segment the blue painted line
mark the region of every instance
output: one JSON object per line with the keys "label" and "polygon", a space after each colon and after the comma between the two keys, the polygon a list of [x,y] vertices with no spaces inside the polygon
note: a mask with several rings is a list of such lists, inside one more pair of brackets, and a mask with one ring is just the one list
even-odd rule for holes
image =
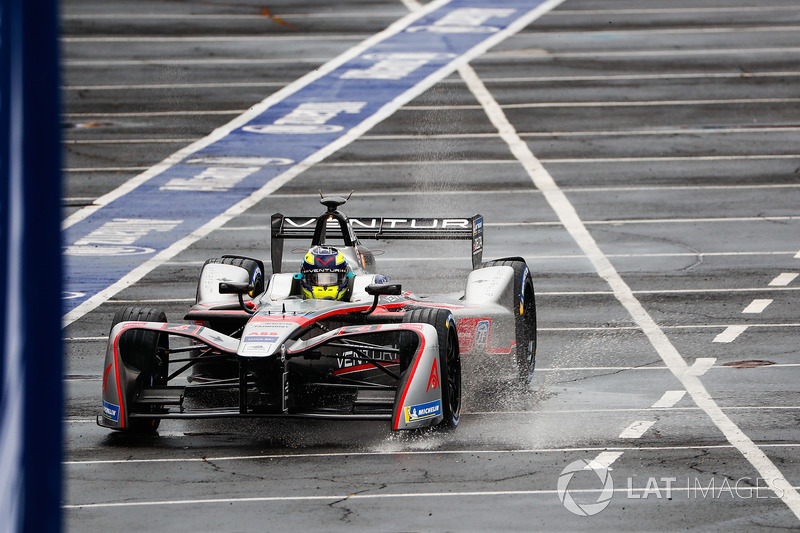
{"label": "blue painted line", "polygon": [[126,276],[137,267],[249,196],[300,162],[339,141],[355,127],[386,111],[385,106],[399,107],[404,94],[426,82],[443,78],[456,68],[455,61],[531,14],[545,4],[557,5],[558,0],[452,0],[410,21],[399,33],[390,34],[321,77],[275,102],[255,118],[161,172],[138,187],[64,230],[65,290],[64,311],[69,312]]}

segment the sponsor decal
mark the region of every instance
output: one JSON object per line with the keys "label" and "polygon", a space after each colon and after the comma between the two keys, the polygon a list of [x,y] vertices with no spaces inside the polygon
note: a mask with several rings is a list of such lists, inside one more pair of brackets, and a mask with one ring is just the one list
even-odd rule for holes
{"label": "sponsor decal", "polygon": [[457,324],[457,330],[460,348],[463,354],[471,351],[476,347],[485,347],[488,343],[488,339],[491,328],[491,318],[461,318]]}
{"label": "sponsor decal", "polygon": [[479,346],[484,346],[487,344],[489,335],[490,327],[490,322],[487,320],[483,320],[478,322],[475,331],[475,344]]}
{"label": "sponsor decal", "polygon": [[135,255],[155,252],[152,248],[133,246],[138,240],[152,232],[170,232],[184,220],[135,219],[129,218],[116,218],[104,224],[84,237],[76,241],[74,245],[66,247],[64,254],[79,256],[102,256]]}
{"label": "sponsor decal", "polygon": [[377,61],[368,69],[350,69],[344,72],[340,77],[344,79],[367,79],[398,80],[406,77],[419,68],[432,61],[453,58],[456,54],[424,53],[407,53],[369,54],[360,57],[368,61]]}
{"label": "sponsor decal", "polygon": [[278,341],[280,337],[276,334],[275,335],[271,335],[260,333],[254,333],[256,334],[251,334],[245,337],[243,341],[246,342],[271,343],[274,343]]}
{"label": "sponsor decal", "polygon": [[440,399],[435,401],[412,406],[408,406],[404,408],[405,418],[406,423],[418,420],[421,420],[435,417],[441,413],[441,403]]}
{"label": "sponsor decal", "polygon": [[103,416],[109,420],[113,422],[119,422],[119,406],[110,403],[104,400],[103,403]]}
{"label": "sponsor decal", "polygon": [[255,166],[259,167],[266,166],[286,166],[295,162],[291,159],[286,158],[264,157],[243,157],[221,156],[213,156],[209,157],[194,158],[186,161],[187,164],[195,164],[213,166]]}
{"label": "sponsor decal", "polygon": [[198,332],[202,328],[198,326],[193,324],[180,325],[176,325],[166,324],[160,328],[165,331],[180,332],[191,333],[193,334]]}
{"label": "sponsor decal", "polygon": [[439,388],[440,384],[439,374],[438,369],[438,359],[434,358],[429,379],[426,391],[427,393],[431,388],[435,389]]}
{"label": "sponsor decal", "polygon": [[[335,375],[345,374],[344,373],[361,371],[375,369],[375,366],[369,361],[356,358],[361,354],[366,355],[383,366],[389,366],[398,364],[396,353],[377,350],[364,349],[360,354],[353,351],[346,351],[341,354],[349,358],[347,359],[337,358],[337,362],[338,370],[334,371]],[[357,359],[349,359],[350,356]]]}
{"label": "sponsor decal", "polygon": [[241,131],[263,134],[317,134],[334,133],[344,130],[344,126],[328,124],[326,123],[335,118],[341,113],[358,114],[368,102],[307,102],[300,105],[287,115],[274,121],[272,124],[244,126]]}
{"label": "sponsor decal", "polygon": [[173,178],[164,185],[159,190],[178,191],[226,192],[231,189],[244,179],[262,168],[257,166],[243,167],[229,167],[219,166],[217,167],[209,167],[193,177],[189,178]]}
{"label": "sponsor decal", "polygon": [[381,329],[381,324],[376,325],[354,326],[345,327],[340,330],[338,334],[340,335],[356,333],[364,333],[377,331]]}
{"label": "sponsor decal", "polygon": [[511,15],[516,11],[512,9],[463,8],[454,10],[443,17],[438,21],[432,25],[426,26],[415,26],[409,27],[406,31],[412,33],[420,32],[437,33],[495,33],[500,29],[492,26],[483,26],[485,22],[494,17],[504,18]]}

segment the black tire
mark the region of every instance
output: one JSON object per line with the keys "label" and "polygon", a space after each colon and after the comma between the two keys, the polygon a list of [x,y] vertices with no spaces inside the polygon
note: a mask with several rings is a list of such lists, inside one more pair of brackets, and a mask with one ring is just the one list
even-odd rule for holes
{"label": "black tire", "polygon": [[[127,403],[130,408],[139,392],[146,388],[166,386],[168,373],[168,335],[151,331],[133,330],[122,335],[119,340],[120,353],[124,364],[138,374],[133,387],[129,387],[127,391]],[[111,328],[123,321],[152,322],[168,322],[165,313],[160,310],[148,308],[127,307],[115,313],[112,323]],[[135,419],[129,419],[126,430],[139,433],[153,432],[159,427],[160,419]],[[153,412],[163,408],[163,406],[152,406]]]}
{"label": "black tire", "polygon": [[460,351],[455,322],[450,311],[446,309],[436,308],[427,308],[423,309],[416,309],[406,312],[402,319],[403,323],[426,323],[435,326],[439,340],[439,354],[438,358],[442,395],[443,412],[444,418],[438,427],[447,428],[455,428],[459,424],[461,408],[461,366]]}
{"label": "black tire", "polygon": [[519,377],[526,382],[531,380],[534,371],[537,346],[537,333],[535,295],[532,278],[529,270],[524,260],[511,259],[484,262],[481,268],[495,266],[510,266],[514,271],[514,301],[516,306],[514,310],[515,318],[515,332],[517,347],[517,353],[516,360]]}
{"label": "black tire", "polygon": [[262,263],[256,260],[244,257],[230,256],[222,256],[224,257],[208,259],[204,264],[214,263],[219,264],[226,264],[241,267],[248,271],[249,279],[255,290],[248,294],[252,298],[262,294],[265,289],[264,273]]}

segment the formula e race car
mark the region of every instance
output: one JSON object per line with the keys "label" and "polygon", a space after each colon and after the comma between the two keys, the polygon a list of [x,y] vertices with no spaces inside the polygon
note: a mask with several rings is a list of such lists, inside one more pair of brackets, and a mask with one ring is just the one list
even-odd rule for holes
{"label": "formula e race car", "polygon": [[[322,197],[326,211],[318,217],[290,217],[275,213],[271,220],[271,257],[273,274],[265,280],[262,260],[228,255],[206,261],[200,273],[195,304],[184,318],[189,323],[170,323],[161,310],[131,307],[116,312],[109,335],[102,381],[102,413],[96,418],[99,425],[112,429],[139,432],[155,431],[161,419],[276,416],[389,420],[393,430],[458,426],[461,410],[462,366],[496,374],[512,374],[515,381],[529,381],[534,368],[536,348],[536,314],[532,278],[524,259],[516,257],[483,262],[483,219],[479,214],[469,218],[349,218],[338,210],[347,200],[340,197]],[[361,241],[368,239],[471,239],[473,268],[461,293],[439,296],[420,296],[405,291],[376,272],[375,257]],[[309,239],[313,250],[325,246],[347,267],[337,295],[318,299],[306,286],[306,274],[281,272],[285,239]],[[311,269],[322,281],[329,268]]]}

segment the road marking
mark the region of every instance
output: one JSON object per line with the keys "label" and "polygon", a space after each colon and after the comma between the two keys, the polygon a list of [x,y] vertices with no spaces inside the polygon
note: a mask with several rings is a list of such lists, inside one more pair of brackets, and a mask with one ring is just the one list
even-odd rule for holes
{"label": "road marking", "polygon": [[596,458],[590,461],[584,469],[587,470],[613,470],[610,466],[623,455],[623,451],[603,451]]}
{"label": "road marking", "polygon": [[716,48],[708,49],[684,49],[680,50],[668,49],[656,50],[614,51],[571,52],[549,53],[542,49],[531,49],[527,51],[498,51],[485,54],[481,59],[486,60],[520,59],[534,60],[571,59],[594,58],[612,58],[616,57],[629,58],[656,58],[665,56],[678,58],[688,56],[702,56],[709,57],[724,55],[733,55],[737,56],[752,55],[790,54],[800,52],[800,47],[765,47],[761,48],[721,49]]}
{"label": "road marking", "polygon": [[[705,106],[714,105],[745,105],[766,103],[770,104],[795,103],[800,102],[800,98],[754,98],[750,99],[719,99],[697,100],[647,100],[615,101],[545,102],[504,104],[499,107],[503,109],[528,109],[551,108],[637,107]],[[456,104],[454,105],[414,105],[404,106],[402,110],[426,111],[435,110],[439,111],[450,110],[479,110],[482,106],[469,104]]]}
{"label": "road marking", "polygon": [[[577,137],[606,136],[638,136],[642,135],[651,136],[699,135],[754,133],[796,132],[800,130],[800,126],[765,126],[763,127],[721,127],[699,128],[678,128],[636,129],[581,131],[555,131],[527,132],[519,133],[519,137],[528,138]],[[446,133],[442,134],[387,134],[365,135],[360,139],[363,141],[427,140],[438,139],[492,139],[498,136],[494,133]]]}
{"label": "road marking", "polygon": [[717,358],[705,358],[701,357],[696,359],[694,363],[685,371],[687,375],[696,377],[704,375],[714,364]]}
{"label": "road marking", "polygon": [[561,10],[553,11],[549,16],[584,16],[588,15],[593,16],[599,15],[626,14],[644,14],[648,15],[661,14],[678,14],[683,15],[689,13],[739,13],[752,12],[759,13],[773,11],[792,11],[800,9],[800,6],[792,5],[774,6],[754,7],[748,6],[726,7],[706,7],[696,8],[692,7],[670,8],[649,8],[627,9],[605,9],[583,10]]}
{"label": "road marking", "polygon": [[75,36],[63,37],[59,40],[65,43],[147,43],[155,42],[162,43],[186,42],[191,43],[233,42],[252,42],[259,43],[263,42],[286,41],[360,41],[372,36],[370,34],[263,34],[256,35],[202,35],[180,36],[158,36],[154,35],[138,36]]}
{"label": "road marking", "polygon": [[[677,218],[627,219],[605,220],[583,221],[583,225],[614,225],[637,224],[693,223],[743,222],[766,221],[770,222],[781,221],[789,221],[800,220],[800,216],[758,216],[754,217],[714,217],[692,218]],[[563,221],[544,221],[540,222],[505,222],[485,223],[484,226],[507,227],[542,226],[564,226]]]}
{"label": "road marking", "polygon": [[329,55],[324,57],[280,58],[269,58],[247,59],[237,58],[169,59],[121,60],[116,59],[104,60],[71,60],[63,61],[61,65],[68,68],[83,67],[105,67],[147,66],[152,67],[157,65],[166,66],[231,65],[285,65],[308,64],[322,64],[335,59]]}
{"label": "road marking", "polygon": [[[707,445],[659,446],[638,445],[634,446],[567,447],[559,448],[531,448],[500,450],[494,449],[434,450],[382,450],[359,452],[286,453],[275,454],[199,457],[183,457],[136,459],[132,458],[118,459],[67,460],[61,463],[66,466],[87,466],[117,464],[184,463],[208,463],[213,462],[291,459],[393,456],[436,455],[489,455],[555,453],[581,453],[599,451],[635,451],[650,452],[673,451],[687,451],[735,448],[730,444],[711,444]],[[767,448],[800,448],[800,443],[761,443],[760,446]]]}
{"label": "road marking", "polygon": [[757,314],[761,313],[772,303],[773,299],[754,299],[741,313],[753,314]]}
{"label": "road marking", "polygon": [[100,20],[111,19],[115,21],[142,20],[170,20],[183,21],[195,19],[200,20],[237,20],[251,22],[255,20],[260,16],[265,20],[276,17],[282,19],[309,19],[322,18],[326,20],[344,19],[385,18],[395,19],[404,13],[390,10],[384,11],[349,11],[337,10],[313,13],[297,13],[275,14],[271,16],[266,16],[255,13],[241,14],[197,14],[187,13],[183,14],[157,13],[116,13],[112,15],[103,13],[83,13],[63,14],[61,18],[67,20]]}
{"label": "road marking", "polygon": [[800,251],[798,251],[796,255],[795,254],[794,258],[800,259]]}
{"label": "road marking", "polygon": [[[617,74],[595,75],[547,76],[494,77],[481,78],[484,83],[526,83],[549,82],[596,81],[625,81],[648,80],[695,79],[710,79],[723,78],[744,79],[766,77],[795,77],[800,76],[800,71],[784,71],[752,72],[744,73],[740,71],[733,71],[729,72],[701,72],[687,73],[677,72],[653,74]],[[442,83],[460,84],[461,80],[454,78],[443,80]]]}
{"label": "road marking", "polygon": [[232,110],[189,110],[167,111],[138,112],[80,113],[66,113],[62,115],[65,119],[106,118],[129,118],[152,117],[194,116],[239,115],[247,111],[244,109],[234,109]]}
{"label": "road marking", "polygon": [[99,91],[128,90],[163,90],[186,89],[218,88],[275,87],[282,87],[288,84],[290,81],[282,82],[278,81],[272,82],[243,82],[213,82],[191,83],[148,84],[135,84],[127,85],[123,84],[115,85],[77,85],[63,86],[61,90],[70,91]]}
{"label": "road marking", "polygon": [[178,138],[164,138],[162,139],[66,139],[62,140],[62,144],[75,145],[108,144],[135,144],[139,145],[144,144],[161,144],[184,143],[196,142],[197,138],[188,138],[184,139]]}
{"label": "road marking", "polygon": [[719,343],[729,343],[734,340],[750,326],[747,325],[731,325],[726,328],[723,332],[719,334],[714,338],[712,342]]}
{"label": "road marking", "polygon": [[655,421],[635,421],[622,432],[619,436],[619,438],[626,439],[637,439],[641,437],[651,426],[655,424]]}
{"label": "road marking", "polygon": [[663,331],[642,305],[605,255],[587,229],[574,207],[549,173],[533,154],[525,141],[520,138],[500,107],[469,65],[464,65],[458,69],[470,89],[484,108],[487,115],[515,156],[525,168],[536,187],[541,191],[567,230],[594,265],[600,277],[609,284],[617,298],[646,336],[664,362],[696,403],[707,415],[767,483],[770,488],[796,516],[800,519],[800,496],[783,474],[767,456],[723,411],[714,400],[698,377],[687,373],[687,363]]}
{"label": "road marking", "polygon": [[654,408],[669,408],[673,407],[676,403],[682,399],[687,392],[684,390],[670,390],[665,392],[659,400],[654,403],[651,407]]}
{"label": "road marking", "polygon": [[[587,163],[596,164],[600,163],[655,162],[715,161],[764,160],[773,160],[796,159],[800,158],[800,154],[740,154],[736,155],[698,156],[662,156],[630,157],[582,158],[543,158],[538,161],[542,163],[555,164],[564,164]],[[510,159],[498,159],[490,160],[425,160],[403,161],[333,162],[322,163],[317,166],[322,167],[357,167],[406,166],[457,165],[483,164],[492,165],[519,165],[518,161]]]}
{"label": "road marking", "polygon": [[773,286],[782,287],[788,286],[792,281],[798,277],[799,273],[781,273],[769,283],[769,286]]}

